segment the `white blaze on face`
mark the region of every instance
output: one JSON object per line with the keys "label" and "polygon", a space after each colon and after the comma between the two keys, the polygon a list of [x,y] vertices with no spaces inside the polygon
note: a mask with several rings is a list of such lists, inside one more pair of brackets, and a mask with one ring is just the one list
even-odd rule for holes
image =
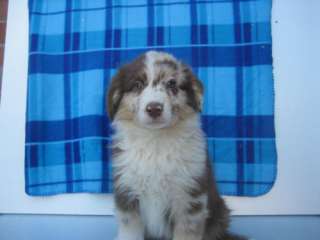
{"label": "white blaze on face", "polygon": [[[157,70],[154,63],[158,60],[162,60],[166,58],[173,58],[166,54],[161,54],[151,51],[146,54],[145,70],[148,80],[148,84],[140,94],[138,102],[138,109],[136,117],[137,122],[141,125],[145,127],[152,128],[161,128],[169,126],[171,124],[173,116],[172,115],[172,108],[169,97],[166,91],[164,86],[161,84],[157,84],[155,87],[153,83],[157,76]],[[160,116],[156,118],[151,117],[146,110],[147,106],[151,103],[158,103],[163,106],[163,110]]]}

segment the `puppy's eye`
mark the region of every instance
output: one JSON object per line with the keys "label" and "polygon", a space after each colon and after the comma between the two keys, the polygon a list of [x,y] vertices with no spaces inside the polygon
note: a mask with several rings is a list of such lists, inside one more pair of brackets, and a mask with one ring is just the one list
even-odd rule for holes
{"label": "puppy's eye", "polygon": [[177,88],[177,84],[175,79],[171,79],[166,83],[166,87],[169,89],[176,89]]}
{"label": "puppy's eye", "polygon": [[135,80],[133,88],[136,90],[142,90],[144,86],[144,85],[143,81],[139,80]]}

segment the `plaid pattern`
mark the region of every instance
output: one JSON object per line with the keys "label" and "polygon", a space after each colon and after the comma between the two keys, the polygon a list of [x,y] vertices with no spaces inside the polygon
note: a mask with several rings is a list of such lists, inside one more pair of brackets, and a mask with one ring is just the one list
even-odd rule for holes
{"label": "plaid pattern", "polygon": [[208,137],[209,153],[214,162],[219,189],[222,194],[245,196],[256,196],[266,193],[273,185],[276,175],[276,157],[274,123],[274,95],[272,71],[271,36],[270,26],[271,0],[105,0],[88,1],[84,0],[45,0],[41,1],[29,0],[30,18],[30,38],[25,170],[26,176],[26,192],[30,195],[49,195],[69,192],[111,192],[111,167],[108,147],[111,130],[104,109],[104,92],[112,75],[120,65],[131,60],[139,54],[152,48],[169,52],[190,65],[205,85],[205,93],[203,117],[203,127]]}

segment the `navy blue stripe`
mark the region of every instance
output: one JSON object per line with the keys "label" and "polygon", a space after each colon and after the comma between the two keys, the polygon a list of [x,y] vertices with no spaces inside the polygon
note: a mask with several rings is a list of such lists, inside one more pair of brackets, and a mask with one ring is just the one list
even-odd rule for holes
{"label": "navy blue stripe", "polygon": [[[144,4],[126,5],[122,5],[116,4],[118,5],[112,5],[104,7],[89,8],[81,9],[69,9],[61,11],[50,12],[48,13],[33,11],[30,13],[33,15],[55,15],[65,13],[75,12],[84,11],[92,11],[103,10],[113,8],[130,8],[145,7],[149,6],[149,2],[148,4]],[[197,4],[210,3],[218,3],[229,2],[238,1],[242,2],[257,1],[255,0],[206,0],[197,0]],[[185,5],[190,3],[187,1],[175,1],[177,2],[172,2],[162,3],[160,2],[154,3],[150,6],[161,6],[180,5]],[[111,0],[106,0],[109,1]]]}
{"label": "navy blue stripe", "polygon": [[33,5],[34,1],[32,0],[28,0],[28,4],[29,12],[32,12],[33,8]]}
{"label": "navy blue stripe", "polygon": [[67,143],[69,142],[65,143],[65,165],[69,165],[73,164],[73,143]]}
{"label": "navy blue stripe", "polygon": [[[65,15],[65,22],[64,27],[65,25],[64,32],[64,51],[68,51],[71,50],[71,15],[69,14],[67,15]],[[71,2],[69,1],[67,1],[67,5],[71,4]]]}
{"label": "navy blue stripe", "polygon": [[[236,70],[236,106],[237,116],[242,116],[243,112],[243,70],[241,67],[237,67]],[[236,141],[237,163],[237,178],[238,182],[239,182],[243,181],[244,175],[244,142],[242,141]],[[238,121],[237,124],[235,131],[240,136],[244,135],[249,129],[254,130],[253,128],[248,128],[247,125],[240,124]],[[237,191],[238,195],[242,195],[244,190],[243,185],[239,184],[237,186]],[[241,52],[239,56],[242,56]]]}
{"label": "navy blue stripe", "polygon": [[110,158],[108,150],[110,149],[110,146],[111,142],[109,141],[101,141],[101,158],[103,166],[101,169],[102,172],[101,175],[103,179],[101,185],[101,191],[103,192],[107,192],[109,188],[109,181],[106,180],[110,178],[108,169],[111,163],[110,162]]}
{"label": "navy blue stripe", "polygon": [[249,23],[245,23],[242,25],[243,35],[243,39],[242,37],[241,42],[251,42],[252,40],[252,32],[254,29],[250,26],[253,24]]}
{"label": "navy blue stripe", "polygon": [[[274,138],[275,134],[274,129],[274,122],[273,115],[257,116],[215,116],[203,115],[202,119],[204,130],[208,137],[227,138]],[[245,132],[238,132],[237,129],[238,127],[242,128],[246,128],[249,130]]]}
{"label": "navy blue stripe", "polygon": [[[105,13],[105,25],[106,23],[105,32],[105,36],[104,45],[107,49],[108,48],[112,46],[112,38],[113,30],[112,32],[113,18],[113,13],[112,9],[107,9]],[[108,6],[112,3],[111,2],[110,0],[106,0],[107,7]]]}
{"label": "navy blue stripe", "polygon": [[113,47],[116,48],[120,48],[121,46],[121,33],[122,31],[118,29],[114,30],[114,42]]}
{"label": "navy blue stripe", "polygon": [[81,33],[77,32],[76,33],[72,33],[72,50],[74,50],[75,51],[80,49],[80,39]]}
{"label": "navy blue stripe", "polygon": [[[106,48],[111,47],[112,47],[112,44],[113,34],[117,34],[119,31],[119,35],[115,36],[115,40],[116,39],[121,39],[121,29],[114,29],[113,26],[113,12],[111,8],[112,4],[112,1],[108,0],[104,0],[106,1],[106,6],[109,8],[106,10],[105,23],[106,21],[105,36],[105,44],[104,44]],[[101,192],[107,192],[109,191],[108,186],[109,188],[108,180],[109,176],[109,172],[104,168],[106,167],[102,167],[101,170],[101,177],[102,175],[101,184]],[[105,141],[101,141],[102,147],[101,145],[102,162],[104,162],[108,164],[110,164],[108,160],[109,156],[108,155],[107,143]],[[104,76],[103,89],[100,90],[103,91],[104,98],[104,100],[106,96],[105,96],[108,83],[108,80],[110,76],[110,72],[108,68],[104,68]],[[101,126],[104,130],[99,134],[108,135],[110,134],[109,126],[106,127],[107,121],[107,119],[103,119],[105,120],[100,121]],[[104,62],[104,66],[108,65],[109,58],[106,54],[103,58]],[[106,108],[106,101],[102,101],[104,102],[102,111],[104,112]],[[121,41],[119,40],[119,45],[115,45],[117,46],[121,46]]]}
{"label": "navy blue stripe", "polygon": [[[71,58],[65,58],[61,59],[61,66],[63,70],[64,74],[64,101],[65,109],[64,107],[65,114],[65,118],[70,118],[70,107],[69,109],[70,104],[70,100],[71,96],[70,97],[71,92],[70,87],[70,76],[68,73],[68,69],[77,67],[72,64],[72,60],[77,57],[75,56],[71,56]],[[64,45],[64,51],[69,51],[72,49],[71,46],[72,37],[70,33],[71,25],[71,16],[70,14],[65,16],[65,24]],[[71,1],[67,1],[66,3],[67,5],[67,9],[71,7]],[[67,132],[70,129],[66,129]]]}
{"label": "navy blue stripe", "polygon": [[[69,140],[76,139],[83,137],[96,136],[108,136],[111,132],[107,118],[103,116],[95,116],[87,116],[73,119],[69,119],[60,121],[35,121],[27,122],[26,129],[26,142],[28,143],[32,142],[53,141]],[[66,133],[66,128],[73,125],[79,126],[79,131],[72,136],[68,130]]]}
{"label": "navy blue stripe", "polygon": [[73,158],[75,163],[80,163],[81,161],[81,153],[80,144],[77,140],[76,142],[73,142],[73,152],[74,156]]}
{"label": "navy blue stripe", "polygon": [[[237,182],[243,182],[244,176],[244,141],[240,140],[238,141],[236,141],[236,153],[237,173]],[[237,193],[238,195],[242,195],[244,191],[243,185],[242,184],[238,184],[237,187]],[[238,126],[238,128],[241,127],[243,126]]]}
{"label": "navy blue stripe", "polygon": [[[239,117],[243,114],[243,70],[241,66],[243,64],[239,64],[236,68],[236,112]],[[236,141],[237,163],[237,181],[242,183],[244,176],[244,141]],[[233,1],[234,31],[235,44],[241,42],[242,37],[241,36],[241,31],[242,25],[240,25],[240,6],[238,1]],[[246,126],[238,124],[236,130],[239,135],[243,135],[244,130]],[[245,58],[243,59],[244,53],[241,49],[237,49],[237,55],[242,63]],[[237,191],[238,195],[242,195],[244,191],[243,185],[238,183],[237,187]],[[249,52],[249,49],[246,50]]]}
{"label": "navy blue stripe", "polygon": [[[190,8],[191,26],[191,44],[197,44],[199,43],[198,34],[197,16],[197,7],[195,3],[195,0],[190,0]],[[191,51],[191,61],[192,59],[191,65],[194,67],[199,65],[200,52],[198,48],[192,48]]]}
{"label": "navy blue stripe", "polygon": [[[64,63],[63,68],[65,73],[64,76],[64,109],[65,119],[69,119],[71,115],[71,108],[68,106],[71,106],[71,91],[70,74],[67,73],[67,70],[73,67],[77,67],[79,64],[74,65],[72,60],[76,58],[76,56],[68,59],[64,58],[62,63]],[[64,51],[70,51],[72,48],[72,43],[71,24],[72,14],[66,14],[65,17]],[[67,180],[72,180],[72,170],[71,166],[72,162],[72,152],[70,144],[66,143],[65,146],[65,172]],[[64,128],[65,136],[73,135],[72,126],[64,125]],[[72,9],[72,1],[66,1],[66,9]],[[72,186],[67,185],[67,192],[72,192]]]}
{"label": "navy blue stripe", "polygon": [[[59,73],[64,74],[70,72],[82,71],[94,69],[109,68],[117,68],[119,65],[130,61],[147,50],[148,49],[136,49],[132,50],[128,49],[118,50],[112,50],[96,51],[79,53],[55,55],[43,54],[36,54],[30,55],[29,59],[30,63],[29,74],[40,73]],[[223,67],[238,66],[269,65],[272,63],[271,52],[271,44],[257,44],[255,45],[246,46],[226,47],[170,47],[166,48],[160,47],[156,49],[165,50],[173,54],[178,58],[183,60],[188,64],[194,67],[200,67],[219,66]],[[191,51],[198,51],[200,56],[223,56],[225,57],[213,58],[198,58],[197,64],[191,64],[193,63]],[[243,59],[239,58],[238,53],[240,52],[251,52],[252,57]],[[75,67],[65,63],[71,62],[73,58],[79,58],[79,66]],[[104,61],[104,56],[108,56],[105,58],[109,61]]]}
{"label": "navy blue stripe", "polygon": [[157,46],[158,46],[164,45],[164,39],[165,31],[164,29],[166,28],[162,27],[155,27],[157,35]]}
{"label": "navy blue stripe", "polygon": [[[65,174],[67,181],[71,181],[72,179],[73,157],[73,153],[72,144],[70,143],[66,143],[64,147],[65,147],[65,165],[64,163],[65,170]],[[72,192],[73,190],[72,185],[67,185],[67,192]]]}
{"label": "navy blue stripe", "polygon": [[191,43],[193,44],[197,44],[198,42],[198,33],[197,16],[197,12],[196,1],[194,0],[190,0],[190,8],[191,26]]}
{"label": "navy blue stripe", "polygon": [[[243,70],[240,63],[240,65],[236,67],[236,111],[238,116],[241,116],[243,113]],[[244,176],[244,141],[236,141],[237,163],[237,181],[242,183]],[[241,22],[240,15],[240,6],[239,2],[235,1],[233,3],[234,32],[235,43],[241,42],[242,26],[240,23]],[[242,135],[245,130],[247,126],[242,125],[238,124],[236,130],[238,135]],[[240,49],[236,49],[238,50],[237,55],[240,59],[240,61],[244,61],[246,54]],[[237,184],[237,191],[238,195],[243,195],[244,189],[242,184]],[[246,52],[251,52],[248,48]],[[246,55],[250,57],[250,54]]]}
{"label": "navy blue stripe", "polygon": [[149,46],[153,46],[154,44],[154,13],[153,0],[148,0],[147,9],[148,26],[147,29],[147,45]]}
{"label": "navy blue stripe", "polygon": [[39,165],[38,154],[38,146],[30,146],[28,154],[29,159],[29,163],[28,163],[30,167],[37,167]]}
{"label": "navy blue stripe", "polygon": [[29,52],[38,51],[39,43],[39,38],[43,36],[45,37],[47,35],[43,35],[33,34],[31,35],[30,35],[29,39],[30,43],[29,48]]}
{"label": "navy blue stripe", "polygon": [[246,163],[254,163],[255,161],[255,155],[254,157],[255,151],[255,142],[253,141],[246,141]]}
{"label": "navy blue stripe", "polygon": [[24,170],[25,186],[25,192],[27,192],[27,187],[29,184],[29,166],[31,165],[31,161],[30,163],[32,157],[31,156],[30,151],[30,147],[25,146],[25,152],[24,165],[25,163]]}
{"label": "navy blue stripe", "polygon": [[[114,30],[113,37],[114,38],[113,47],[117,48],[121,47],[121,31],[119,30]],[[115,66],[119,66],[121,64],[120,60],[120,56],[119,52],[116,52],[110,56],[106,56],[107,58],[110,57],[111,61]],[[104,60],[105,64],[109,64],[105,61]],[[106,66],[105,68],[107,68]]]}
{"label": "navy blue stripe", "polygon": [[200,39],[199,43],[202,44],[207,44],[209,42],[208,39],[208,26],[206,25],[198,25],[198,26],[200,33]]}
{"label": "navy blue stripe", "polygon": [[[101,175],[103,178],[101,184],[101,192],[107,192],[109,189],[109,181],[106,179],[109,179],[109,172],[107,167],[102,167],[104,168],[101,168],[102,173]],[[102,161],[109,164],[106,166],[110,165],[110,160],[107,156],[106,151],[107,151],[105,146],[104,145],[102,152]]]}
{"label": "navy blue stripe", "polygon": [[[108,120],[105,116],[92,115],[63,121],[32,121],[27,123],[26,128],[26,143],[58,141],[77,139],[79,138],[97,136],[106,137],[110,135],[111,131]],[[206,133],[208,137],[225,138],[274,138],[275,135],[274,130],[274,124],[273,115],[261,116],[238,116],[234,117],[228,116],[202,116],[202,122]],[[67,125],[68,126],[75,126],[73,125],[79,126],[79,131],[72,135],[68,135],[64,132]],[[250,129],[249,131],[238,133],[237,127]]]}

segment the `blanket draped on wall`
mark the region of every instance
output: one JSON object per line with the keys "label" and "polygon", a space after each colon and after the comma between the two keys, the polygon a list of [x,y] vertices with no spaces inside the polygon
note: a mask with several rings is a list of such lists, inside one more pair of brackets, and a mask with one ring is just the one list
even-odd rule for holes
{"label": "blanket draped on wall", "polygon": [[208,137],[209,154],[213,160],[218,187],[222,195],[255,196],[268,192],[274,183],[276,175],[276,156],[274,122],[274,92],[273,85],[270,20],[271,10],[271,0],[100,0],[91,1],[77,0],[41,1],[29,0],[30,33],[28,89],[25,158],[26,193],[30,195],[48,195],[79,192],[103,193],[112,192],[110,152],[108,148],[111,130],[105,112],[104,95],[110,79],[120,65],[131,60],[141,53],[151,49],[156,49],[170,52],[190,65],[205,85],[204,110],[202,114],[203,127]]}

